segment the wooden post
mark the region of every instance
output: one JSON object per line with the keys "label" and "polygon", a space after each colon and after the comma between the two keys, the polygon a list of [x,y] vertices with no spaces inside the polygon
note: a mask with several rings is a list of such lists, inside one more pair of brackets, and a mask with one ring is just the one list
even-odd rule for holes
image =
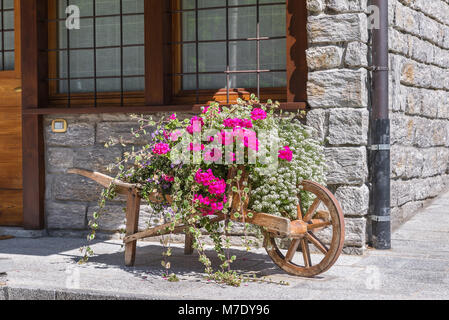
{"label": "wooden post", "polygon": [[[141,198],[136,188],[132,188],[128,193],[127,203],[126,218],[126,236],[132,235],[138,231],[138,225],[140,208],[140,204]],[[133,241],[125,244],[125,266],[134,266],[136,253],[136,247],[137,241]]]}
{"label": "wooden post", "polygon": [[44,139],[41,115],[25,115],[26,111],[36,110],[47,102],[48,87],[46,81],[48,68],[47,61],[47,54],[44,50],[48,44],[45,19],[47,15],[47,1],[20,0],[21,22],[21,53],[22,89],[22,100],[23,116],[22,120],[23,140],[22,146],[23,152],[23,224],[26,229],[44,229],[44,205],[45,183]]}
{"label": "wooden post", "polygon": [[307,85],[308,71],[306,57],[306,51],[308,44],[306,29],[307,19],[307,14],[306,1],[291,0],[287,0],[287,25],[286,35],[287,53],[287,102],[303,102],[307,101]]}
{"label": "wooden post", "polygon": [[184,253],[185,255],[189,255],[193,254],[193,237],[191,233],[187,230],[185,233],[185,244]]}
{"label": "wooden post", "polygon": [[167,103],[171,95],[171,84],[170,79],[164,75],[170,73],[171,61],[170,57],[171,53],[170,48],[167,44],[169,40],[170,28],[169,16],[167,12],[169,8],[167,1],[153,0],[147,0],[145,3],[145,52],[145,84],[146,88],[145,93],[145,104],[151,106],[159,106]]}

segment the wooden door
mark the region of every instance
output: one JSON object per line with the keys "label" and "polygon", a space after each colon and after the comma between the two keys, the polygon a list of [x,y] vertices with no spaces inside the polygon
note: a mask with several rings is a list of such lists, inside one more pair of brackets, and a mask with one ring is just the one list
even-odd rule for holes
{"label": "wooden door", "polygon": [[[22,188],[22,143],[21,86],[20,53],[20,0],[14,0],[14,70],[6,71],[0,71],[0,226],[21,226],[23,221]],[[11,26],[3,29],[11,30]]]}

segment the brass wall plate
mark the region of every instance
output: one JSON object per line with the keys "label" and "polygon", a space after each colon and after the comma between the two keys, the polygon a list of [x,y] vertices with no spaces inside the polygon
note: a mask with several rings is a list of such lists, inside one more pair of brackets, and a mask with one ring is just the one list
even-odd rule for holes
{"label": "brass wall plate", "polygon": [[67,132],[67,121],[63,119],[56,119],[52,121],[52,132],[57,133],[63,133]]}

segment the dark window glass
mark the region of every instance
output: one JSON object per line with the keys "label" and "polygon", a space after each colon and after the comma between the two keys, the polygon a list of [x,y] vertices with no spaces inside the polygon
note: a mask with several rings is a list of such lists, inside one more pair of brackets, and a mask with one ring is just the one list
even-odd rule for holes
{"label": "dark window glass", "polygon": [[14,23],[14,0],[0,0],[0,71],[14,70],[15,66],[15,55],[14,49],[15,42]]}

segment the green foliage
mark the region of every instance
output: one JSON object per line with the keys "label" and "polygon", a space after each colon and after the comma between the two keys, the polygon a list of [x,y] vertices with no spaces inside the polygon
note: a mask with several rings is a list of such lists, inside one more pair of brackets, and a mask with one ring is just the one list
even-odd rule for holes
{"label": "green foliage", "polygon": [[[173,115],[168,119],[163,118],[156,122],[151,117],[133,116],[139,125],[139,129],[132,132],[136,138],[148,136],[148,144],[139,150],[133,148],[125,153],[123,159],[107,167],[112,171],[118,170],[116,179],[140,185],[142,198],[152,205],[154,213],[153,221],[157,218],[161,223],[170,223],[166,231],[160,234],[161,243],[164,247],[163,258],[161,264],[164,270],[162,274],[168,281],[179,281],[175,274],[171,272],[172,236],[176,227],[182,224],[193,237],[193,245],[199,255],[199,261],[204,265],[207,279],[233,286],[238,286],[248,279],[232,270],[231,266],[237,260],[236,256],[230,254],[232,222],[229,218],[241,219],[244,223],[245,234],[242,238],[248,251],[254,243],[247,235],[249,231],[253,232],[259,228],[245,222],[246,217],[252,219],[252,212],[245,216],[243,208],[246,201],[251,210],[286,216],[296,220],[298,185],[305,179],[323,183],[325,170],[323,146],[312,138],[311,129],[302,125],[299,119],[301,114],[285,114],[278,111],[279,104],[270,101],[266,104],[261,104],[253,94],[250,101],[238,100],[237,104],[222,108],[216,103],[210,104],[196,119],[197,123],[202,121],[201,134],[211,129],[217,130],[218,134],[213,138],[220,140],[227,120],[231,119],[243,120],[256,132],[269,131],[268,140],[278,143],[280,147],[289,146],[293,155],[292,160],[278,159],[277,166],[258,160],[254,163],[249,163],[251,143],[245,144],[244,153],[245,165],[239,165],[202,161],[198,163],[175,161],[166,150],[177,148],[180,143],[183,150],[190,147],[189,143],[183,144],[182,138],[186,136],[192,139],[193,118],[182,120]],[[99,209],[89,223],[91,230],[88,241],[95,239],[101,217],[105,212],[106,201],[115,198],[117,194],[114,185],[112,184],[102,192],[99,202]],[[213,191],[210,184],[200,184],[197,174],[208,170],[213,174],[212,182],[221,182],[226,184],[226,191]],[[211,260],[206,254],[203,229],[212,240],[220,263],[218,270],[214,270]],[[84,257],[80,262],[86,262],[93,253],[91,247],[83,247]],[[203,141],[193,141],[192,145],[205,143],[206,150],[199,155],[205,157],[208,147],[209,137],[203,137]],[[239,195],[240,202],[232,205],[239,210],[231,210],[230,200],[235,193]],[[224,224],[213,220],[210,216],[224,215],[225,219]],[[122,144],[121,139],[112,140],[105,145]],[[303,195],[302,203],[306,206],[312,201]],[[242,128],[238,126],[232,133],[237,137]],[[219,203],[221,200],[224,207],[212,207],[212,203]],[[199,194],[209,200],[201,202],[198,198]],[[232,177],[227,176],[231,169],[236,174]],[[279,149],[272,150],[277,157]]]}

